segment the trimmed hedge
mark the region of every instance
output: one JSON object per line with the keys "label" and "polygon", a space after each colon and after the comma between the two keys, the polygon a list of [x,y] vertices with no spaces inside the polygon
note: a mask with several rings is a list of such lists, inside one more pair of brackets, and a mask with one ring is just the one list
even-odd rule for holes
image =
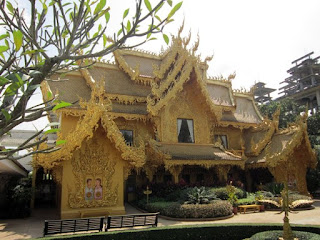
{"label": "trimmed hedge", "polygon": [[150,212],[160,212],[161,215],[177,218],[214,218],[219,217],[228,216],[232,214],[232,208],[231,204],[227,201],[216,200],[209,204],[184,204],[180,205],[179,203],[175,202],[157,202],[146,204],[145,208]]}
{"label": "trimmed hedge", "polygon": [[[94,234],[70,235],[54,237],[47,237],[41,239],[62,239],[101,240],[99,239],[108,240],[151,240],[191,240],[195,239],[208,240],[241,240],[247,238],[249,238],[255,234],[261,232],[275,230],[282,230],[282,225],[278,224],[266,225],[268,224],[218,224],[212,225],[176,226],[163,227],[143,229],[136,229],[128,231],[118,231],[98,233]],[[320,234],[320,226],[314,226],[292,225],[292,229],[296,231],[302,231]]]}
{"label": "trimmed hedge", "polygon": [[[278,238],[283,236],[283,231],[281,231],[277,230],[279,231],[267,231],[258,233],[252,236],[249,240],[278,240]],[[318,240],[320,239],[320,235],[315,233],[306,232],[298,231],[293,231],[293,235],[295,238],[309,240]]]}

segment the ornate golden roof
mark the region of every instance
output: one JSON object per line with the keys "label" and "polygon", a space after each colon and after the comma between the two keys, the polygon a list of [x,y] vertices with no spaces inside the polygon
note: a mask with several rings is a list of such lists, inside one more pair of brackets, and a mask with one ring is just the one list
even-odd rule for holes
{"label": "ornate golden roof", "polygon": [[[217,121],[221,121],[228,125],[233,123],[238,124],[244,124],[248,127],[261,122],[262,118],[256,108],[251,92],[239,91],[232,91],[232,85],[231,81],[235,76],[235,74],[230,75],[227,80],[223,77],[207,78],[206,75],[207,66],[206,62],[212,58],[206,58],[205,62],[200,62],[200,57],[195,54],[197,48],[198,42],[188,50],[189,38],[182,38],[179,36],[173,39],[172,44],[167,51],[159,55],[135,50],[118,50],[114,52],[116,64],[112,64],[103,62],[99,62],[86,69],[82,69],[77,72],[67,73],[62,80],[56,81],[48,81],[48,90],[54,93],[59,92],[59,99],[68,102],[73,102],[82,99],[88,101],[90,97],[90,93],[101,80],[105,83],[104,94],[105,97],[118,103],[112,109],[117,113],[124,113],[128,114],[133,113],[144,114],[149,113],[154,117],[170,101],[174,100],[177,96],[179,92],[183,91],[185,83],[191,81],[195,81],[198,87],[198,95],[204,99],[213,117]],[[146,105],[147,113],[141,105]],[[59,76],[54,76],[53,79],[57,80]],[[72,107],[79,107],[79,105],[75,105]]]}
{"label": "ornate golden roof", "polygon": [[289,160],[290,157],[293,158],[293,155],[299,152],[298,148],[299,149],[302,145],[305,149],[303,153],[303,158],[299,157],[298,161],[302,162],[303,161],[307,166],[312,168],[316,166],[317,162],[315,153],[310,144],[306,128],[306,118],[302,117],[298,122],[294,124],[290,127],[279,132],[272,134],[271,140],[266,143],[268,144],[263,143],[264,147],[263,147],[262,151],[255,156],[248,158],[247,163],[249,167],[271,167],[273,168],[282,163]]}

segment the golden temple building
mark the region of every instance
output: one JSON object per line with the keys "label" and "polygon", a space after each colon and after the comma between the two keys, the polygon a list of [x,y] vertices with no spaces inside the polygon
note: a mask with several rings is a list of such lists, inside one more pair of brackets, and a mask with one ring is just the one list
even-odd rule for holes
{"label": "golden temple building", "polygon": [[198,42],[190,50],[188,46],[189,39],[179,37],[174,38],[168,50],[158,55],[134,50],[118,50],[114,53],[115,63],[98,62],[90,67],[67,73],[61,77],[58,73],[42,84],[43,99],[48,101],[47,96],[58,94],[58,99],[75,104],[69,107],[57,110],[49,116],[51,121],[59,121],[61,130],[57,138],[65,141],[60,150],[49,154],[39,154],[34,157],[34,169],[42,174],[34,174],[34,183],[50,174],[49,178],[55,182],[55,197],[61,218],[70,218],[125,213],[124,202],[131,199],[133,189],[149,182],[164,182],[171,181],[175,183],[182,181],[191,184],[199,183],[206,185],[223,184],[231,180],[242,182],[247,190],[251,190],[261,183],[271,181],[282,182],[287,178],[295,189],[302,193],[307,193],[306,180],[306,169],[316,166],[316,156],[311,148],[306,129],[306,119],[302,117],[287,129],[278,129],[278,111],[272,120],[264,119],[257,109],[252,92],[233,91],[231,81],[235,77],[230,75],[228,79],[220,78],[208,78],[206,74],[209,58],[202,62],[196,53]]}

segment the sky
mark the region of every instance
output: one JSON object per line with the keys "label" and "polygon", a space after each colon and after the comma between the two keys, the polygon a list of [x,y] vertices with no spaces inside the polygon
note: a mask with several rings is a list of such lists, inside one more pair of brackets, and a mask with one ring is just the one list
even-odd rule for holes
{"label": "sky", "polygon": [[[215,76],[222,75],[226,77],[236,71],[236,78],[232,81],[233,89],[244,88],[248,89],[256,82],[265,82],[267,87],[278,89],[281,81],[288,77],[287,71],[291,66],[292,61],[314,50],[314,57],[320,55],[320,19],[320,1],[316,0],[230,0],[184,0],[182,7],[174,17],[174,21],[164,31],[169,35],[177,35],[178,29],[185,18],[183,37],[188,35],[190,29],[192,36],[191,46],[196,40],[198,34],[200,38],[200,43],[197,54],[200,54],[203,60],[208,56],[214,55],[213,61],[209,62],[208,76]],[[123,11],[127,8],[136,6],[134,0],[111,0],[107,1],[111,8],[110,32],[117,32]],[[159,40],[153,41],[138,48],[160,53],[161,47],[167,47],[163,40],[159,36]],[[35,103],[42,99],[39,91],[31,103]],[[45,121],[37,122],[36,126],[40,127]],[[33,125],[24,126],[18,128],[28,128]],[[150,0],[154,6],[157,1]],[[274,92],[273,97],[278,96]],[[174,4],[180,2],[176,0]]]}

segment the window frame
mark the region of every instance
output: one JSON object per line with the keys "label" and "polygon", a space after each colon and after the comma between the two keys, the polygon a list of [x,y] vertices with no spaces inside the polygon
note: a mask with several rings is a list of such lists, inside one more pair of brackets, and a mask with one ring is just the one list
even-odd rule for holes
{"label": "window frame", "polygon": [[[126,129],[119,129],[124,139],[127,146],[134,146],[134,130]],[[131,145],[127,143],[130,143],[128,142],[127,142],[124,136],[124,131],[129,132],[133,133],[132,134],[132,140]]]}
{"label": "window frame", "polygon": [[[177,123],[177,139],[178,143],[193,143],[193,145],[196,141],[195,140],[195,124],[193,119],[187,118],[177,118],[176,125]],[[178,121],[181,120],[192,121],[192,129],[193,137],[192,135],[191,140],[193,139],[193,141],[191,142],[180,142],[179,139],[179,134],[180,132],[178,128],[179,128],[179,126]],[[188,128],[190,135],[191,136],[191,133],[189,129],[189,125]],[[182,121],[181,124],[182,126]],[[188,125],[188,122],[187,123]]]}
{"label": "window frame", "polygon": [[[222,146],[226,149],[229,149],[229,139],[228,134],[224,133],[217,133],[215,134],[214,135],[214,143],[216,143],[218,139],[216,139],[216,135],[219,139],[220,138]],[[223,141],[222,142],[221,136],[225,136],[226,138],[226,145],[228,146],[224,146]]]}

